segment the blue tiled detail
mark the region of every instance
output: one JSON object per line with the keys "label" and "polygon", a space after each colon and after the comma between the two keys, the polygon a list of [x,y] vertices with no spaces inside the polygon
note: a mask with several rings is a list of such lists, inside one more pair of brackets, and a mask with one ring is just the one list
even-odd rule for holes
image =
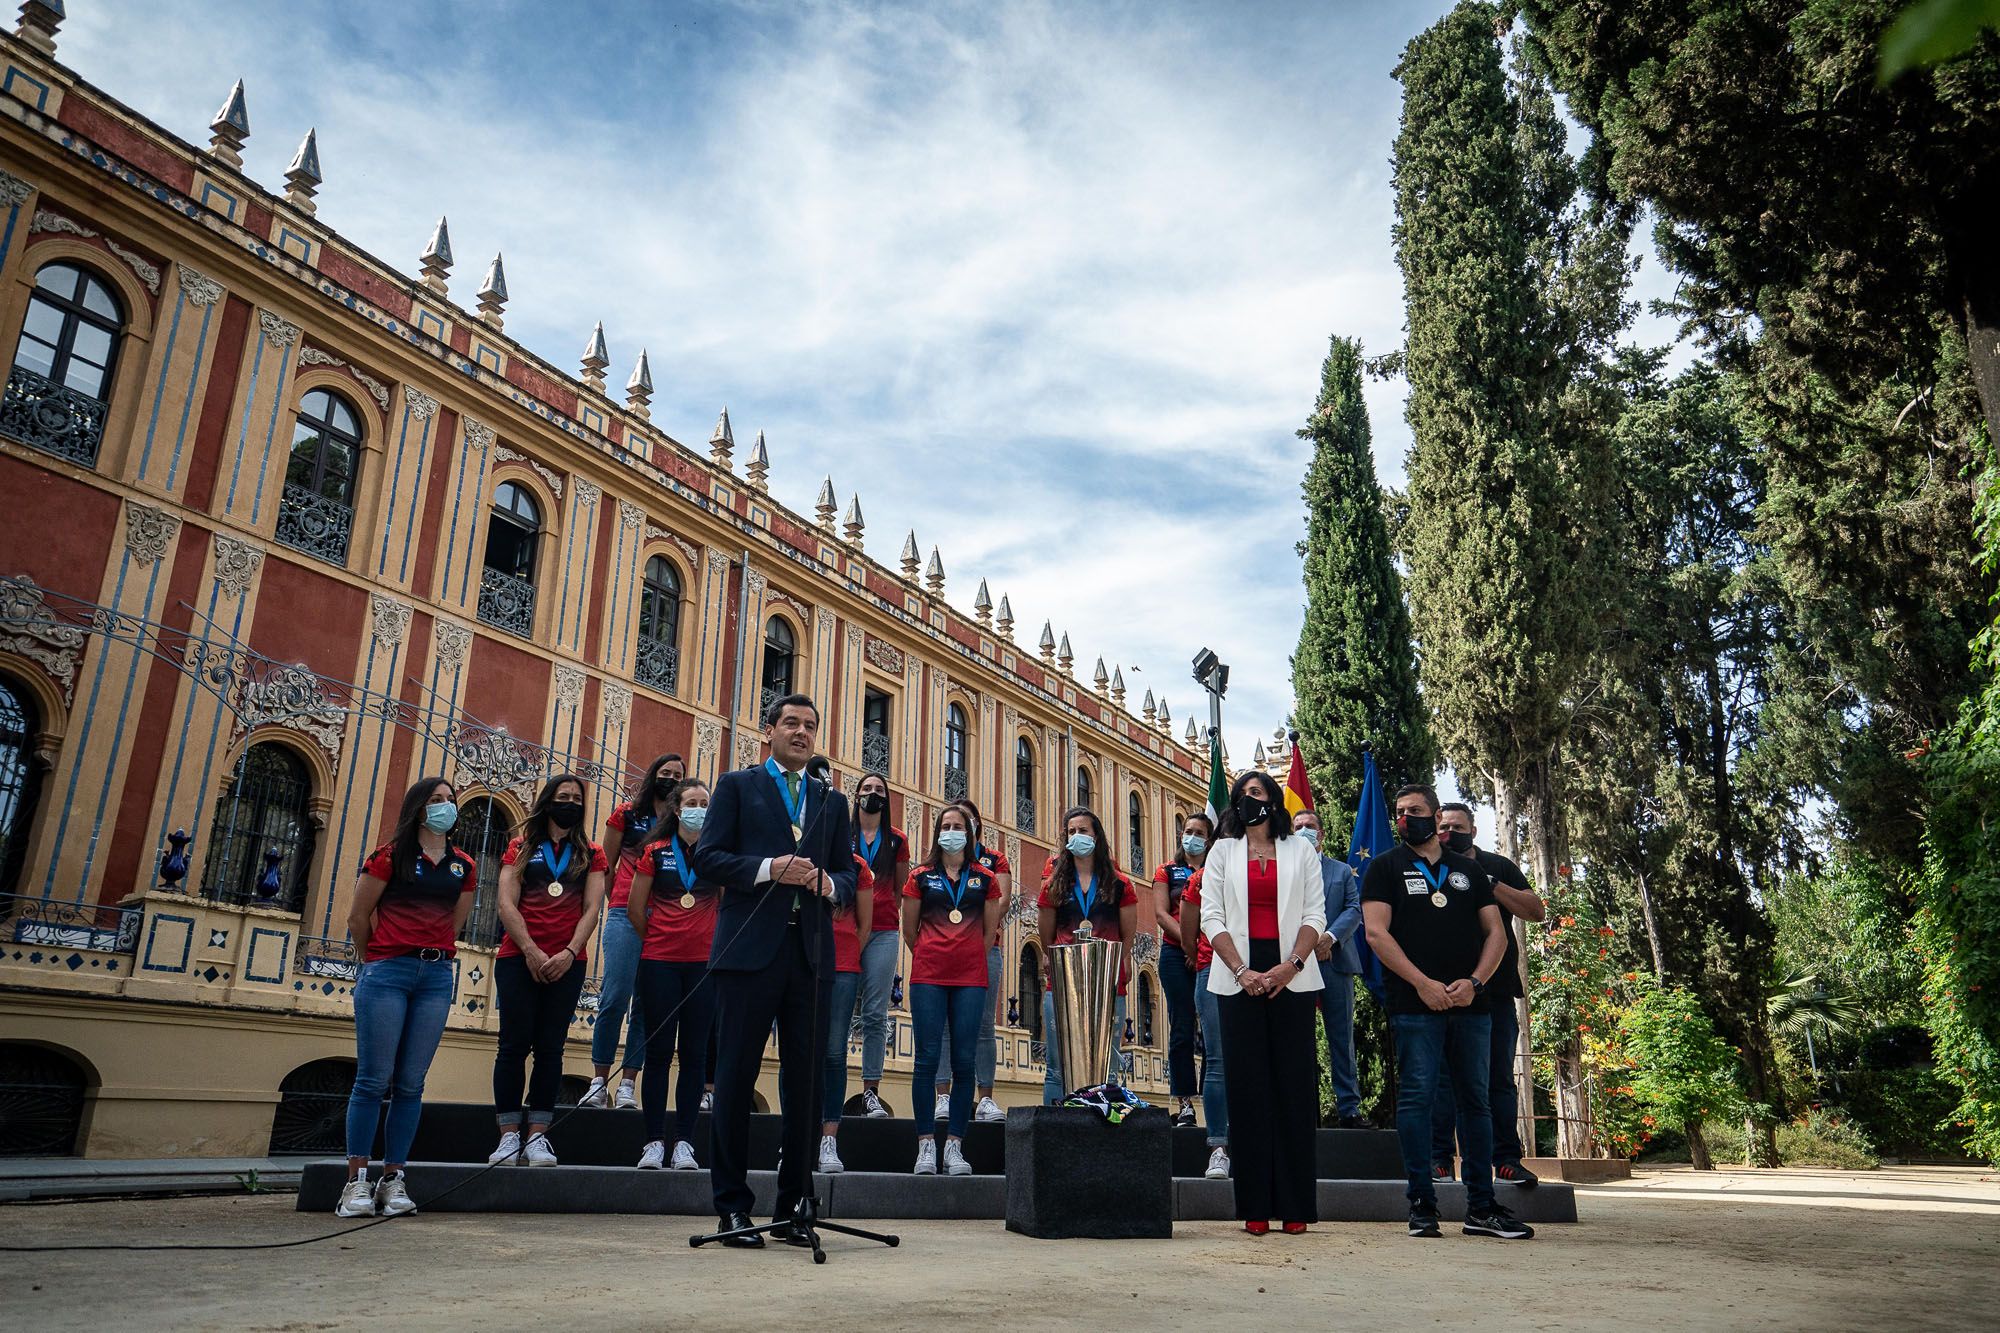
{"label": "blue tiled detail", "polygon": [[79,954],[72,954],[65,961],[69,969],[73,972],[77,970],[83,966],[83,957]]}
{"label": "blue tiled detail", "polygon": [[427,310],[418,310],[416,323],[418,332],[442,341],[446,336],[445,324],[439,316]]}
{"label": "blue tiled detail", "polygon": [[211,929],[209,933],[209,948],[222,948],[227,946],[228,938],[228,931],[223,929]]}
{"label": "blue tiled detail", "polygon": [[232,221],[236,221],[240,202],[234,195],[211,182],[203,182],[201,196],[198,201],[201,206],[222,214]]}
{"label": "blue tiled detail", "polygon": [[496,375],[502,373],[502,368],[500,356],[496,350],[482,344],[474,348],[474,364],[489,370]]}
{"label": "blue tiled detail", "polygon": [[600,411],[588,406],[584,406],[580,413],[581,422],[586,428],[602,434],[605,430],[606,424],[606,418]]}
{"label": "blue tiled detail", "polygon": [[118,970],[120,965],[118,960],[113,959],[106,961],[106,970],[114,972]]}
{"label": "blue tiled detail", "polygon": [[313,242],[311,238],[295,232],[288,227],[283,227],[276,242],[279,250],[296,258],[303,262],[310,263],[313,256]]}
{"label": "blue tiled detail", "polygon": [[[174,973],[187,972],[195,919],[160,913],[154,916],[150,925],[141,970]],[[163,925],[180,927],[182,936],[179,962],[171,965],[155,961],[157,945],[171,950],[170,937],[164,939],[160,931]]]}
{"label": "blue tiled detail", "polygon": [[294,987],[295,991],[302,991],[304,987],[304,981],[294,981]]}
{"label": "blue tiled detail", "polygon": [[196,974],[211,983],[215,982],[220,974],[214,966],[210,965],[200,973]]}
{"label": "blue tiled detail", "polygon": [[322,983],[320,988],[323,995],[331,996],[335,989],[334,984],[330,981]]}
{"label": "blue tiled detail", "polygon": [[[4,92],[34,105],[38,111],[45,111],[49,88],[47,84],[34,78],[18,67],[10,66],[5,76],[4,83],[0,83],[0,92]],[[24,90],[17,92],[17,84],[33,90],[32,94]]]}
{"label": "blue tiled detail", "polygon": [[[252,938],[245,962],[243,977],[249,981],[270,984],[280,984],[286,978],[291,936],[289,932],[272,928],[254,927],[252,933]],[[277,966],[267,974],[257,971],[260,956],[268,953],[267,939],[277,941]]]}

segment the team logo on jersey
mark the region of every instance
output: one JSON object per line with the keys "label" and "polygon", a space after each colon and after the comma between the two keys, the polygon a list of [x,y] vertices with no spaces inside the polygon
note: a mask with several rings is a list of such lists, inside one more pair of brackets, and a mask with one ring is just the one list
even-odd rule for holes
{"label": "team logo on jersey", "polygon": [[1470,883],[1469,877],[1462,871],[1455,871],[1450,874],[1448,881],[1453,890],[1464,890],[1469,889]]}
{"label": "team logo on jersey", "polygon": [[454,861],[451,865],[451,873],[453,877],[460,878],[464,877],[465,869],[462,862]]}

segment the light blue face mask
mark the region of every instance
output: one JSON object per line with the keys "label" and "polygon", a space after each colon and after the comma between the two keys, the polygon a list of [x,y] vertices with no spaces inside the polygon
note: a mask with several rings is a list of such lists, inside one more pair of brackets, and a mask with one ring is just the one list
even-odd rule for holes
{"label": "light blue face mask", "polygon": [[450,801],[434,801],[427,804],[424,814],[424,823],[431,831],[442,834],[452,829],[458,821],[459,813],[457,805]]}
{"label": "light blue face mask", "polygon": [[1198,856],[1203,854],[1207,847],[1207,840],[1199,835],[1188,834],[1183,837],[1182,846],[1184,853],[1190,856]]}
{"label": "light blue face mask", "polygon": [[1297,829],[1299,835],[1317,849],[1320,844],[1320,830],[1308,827]]}
{"label": "light blue face mask", "polygon": [[1065,844],[1067,850],[1075,857],[1089,857],[1095,852],[1096,840],[1091,834],[1077,833],[1069,835]]}
{"label": "light blue face mask", "polygon": [[965,831],[956,829],[941,830],[938,836],[938,847],[948,854],[958,854],[964,851],[969,838]]}
{"label": "light blue face mask", "polygon": [[701,807],[685,807],[679,813],[679,820],[681,827],[689,832],[698,834],[703,827],[708,811],[706,806]]}

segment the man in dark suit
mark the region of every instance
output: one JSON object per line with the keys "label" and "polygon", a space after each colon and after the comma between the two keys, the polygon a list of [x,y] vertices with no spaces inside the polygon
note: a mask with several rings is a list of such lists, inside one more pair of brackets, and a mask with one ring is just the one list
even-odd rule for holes
{"label": "man in dark suit", "polygon": [[[714,1202],[725,1232],[747,1226],[754,1198],[747,1182],[749,1123],[753,1089],[774,1019],[778,1030],[780,1067],[781,1161],[774,1221],[786,1220],[809,1189],[821,1111],[819,1103],[835,969],[831,908],[853,903],[857,883],[845,797],[804,770],[814,751],[820,717],[809,697],[794,693],[774,702],[764,721],[772,758],[762,766],[725,773],[715,784],[694,859],[697,874],[723,888],[711,961],[717,996],[717,1062],[711,1148]],[[762,1237],[746,1236],[723,1242],[740,1248],[762,1247]]]}

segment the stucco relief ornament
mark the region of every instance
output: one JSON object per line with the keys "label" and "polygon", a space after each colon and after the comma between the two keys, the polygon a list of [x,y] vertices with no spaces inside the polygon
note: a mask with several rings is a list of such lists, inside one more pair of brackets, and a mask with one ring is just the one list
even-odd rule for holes
{"label": "stucco relief ornament", "polygon": [[163,558],[180,525],[180,519],[160,509],[127,501],[126,547],[132,558],[143,564],[154,564]]}
{"label": "stucco relief ornament", "polygon": [[576,668],[558,664],[554,669],[555,692],[559,703],[573,711],[581,701],[586,678],[583,672]]}
{"label": "stucco relief ornament", "polygon": [[261,566],[263,554],[257,547],[217,532],[213,537],[214,555],[214,576],[224,594],[231,597],[240,597],[246,592]]}
{"label": "stucco relief ornament", "polygon": [[420,420],[429,420],[436,412],[439,405],[438,400],[409,385],[404,385],[404,394],[406,405],[411,414]]}
{"label": "stucco relief ornament", "polygon": [[580,478],[575,481],[575,494],[580,510],[587,511],[597,507],[602,497],[602,489],[598,486]]}
{"label": "stucco relief ornament", "polygon": [[73,702],[74,682],[81,652],[86,639],[83,627],[61,624],[46,607],[41,588],[25,575],[0,578],[0,651],[8,651],[38,663],[52,679],[61,684],[65,705]]}
{"label": "stucco relief ornament", "polygon": [[717,722],[707,719],[698,719],[695,726],[695,733],[697,756],[697,767],[705,771],[716,752],[720,740],[721,728]]}
{"label": "stucco relief ornament", "polygon": [[761,597],[764,593],[767,586],[767,578],[759,572],[752,570],[747,577],[748,586],[750,594],[753,598]]}
{"label": "stucco relief ornament", "polygon": [[465,440],[468,447],[477,447],[483,451],[492,445],[495,435],[494,428],[467,417],[464,421]]}
{"label": "stucco relief ornament", "polygon": [[602,694],[605,719],[611,726],[624,726],[629,722],[633,695],[631,689],[607,680],[603,685]]}
{"label": "stucco relief ornament", "polygon": [[760,744],[756,737],[748,735],[738,737],[737,748],[737,768],[748,768],[756,765]]}
{"label": "stucco relief ornament", "polygon": [[371,598],[371,611],[373,623],[373,638],[380,644],[391,647],[399,645],[403,642],[411,623],[412,607],[385,596],[376,595]]}
{"label": "stucco relief ornament", "polygon": [[72,220],[68,217],[45,210],[37,210],[30,222],[30,233],[68,233],[84,238],[97,238],[99,233]]}
{"label": "stucco relief ornament", "polygon": [[224,293],[225,289],[220,282],[203,274],[183,263],[177,263],[181,294],[192,304],[204,307],[214,304]]}
{"label": "stucco relief ornament", "polygon": [[0,169],[0,207],[17,208],[29,199],[37,187],[31,182]]}
{"label": "stucco relief ornament", "polygon": [[721,577],[726,573],[729,565],[728,557],[722,551],[710,551],[708,558],[709,569],[714,576]]}
{"label": "stucco relief ornament", "polygon": [[301,348],[299,360],[301,365],[323,365],[334,368],[343,368],[365,385],[380,407],[386,411],[389,403],[389,390],[386,384],[340,358],[311,345],[306,345]]}
{"label": "stucco relief ornament", "polygon": [[259,322],[264,338],[275,347],[288,348],[296,344],[300,336],[300,328],[268,310],[259,312]]}
{"label": "stucco relief ornament", "polygon": [[441,669],[456,669],[464,666],[473,636],[471,628],[446,620],[439,620],[437,624],[437,661]]}
{"label": "stucco relief ornament", "polygon": [[619,504],[619,516],[621,525],[626,528],[636,530],[643,526],[645,519],[645,513],[642,507],[628,500],[620,499]]}

